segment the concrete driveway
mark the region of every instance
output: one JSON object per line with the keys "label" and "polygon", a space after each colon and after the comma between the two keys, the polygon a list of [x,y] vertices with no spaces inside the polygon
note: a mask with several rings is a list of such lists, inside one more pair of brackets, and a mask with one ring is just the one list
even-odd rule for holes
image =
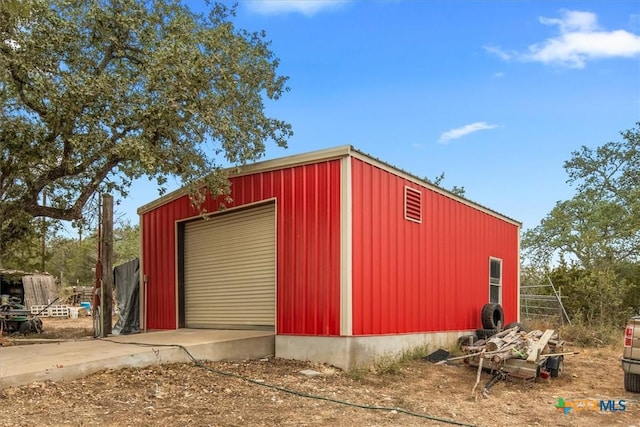
{"label": "concrete driveway", "polygon": [[115,336],[103,339],[94,339],[4,347],[0,348],[0,389],[40,381],[61,381],[79,378],[104,369],[118,369],[126,367],[143,367],[156,364],[186,362],[192,361],[187,351],[196,359],[211,360],[236,360],[260,358],[275,355],[275,333],[266,331],[179,329],[177,330],[151,332],[129,335]]}

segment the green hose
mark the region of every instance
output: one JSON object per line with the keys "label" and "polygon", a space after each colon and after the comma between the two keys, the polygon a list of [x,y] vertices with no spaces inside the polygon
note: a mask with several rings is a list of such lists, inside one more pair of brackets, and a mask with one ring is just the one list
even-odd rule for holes
{"label": "green hose", "polygon": [[197,366],[204,369],[219,375],[240,379],[253,384],[302,397],[313,399],[320,400],[347,406],[370,410],[393,411],[411,416],[454,425],[469,427],[475,427],[475,425],[415,412],[399,408],[360,404],[350,402],[337,399],[314,395],[282,387],[251,379],[238,374],[219,370],[206,366],[203,362],[193,356],[185,346],[177,344],[155,344],[131,342],[119,342],[106,339],[101,340],[119,344],[131,344],[140,346],[155,347],[176,347],[182,349],[193,362]]}

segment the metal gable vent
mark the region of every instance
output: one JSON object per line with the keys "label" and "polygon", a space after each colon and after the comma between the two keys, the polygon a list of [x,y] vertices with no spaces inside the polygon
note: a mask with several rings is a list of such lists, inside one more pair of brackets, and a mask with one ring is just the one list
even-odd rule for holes
{"label": "metal gable vent", "polygon": [[423,222],[422,221],[422,195],[421,191],[405,186],[404,199],[404,211],[405,219],[419,223]]}

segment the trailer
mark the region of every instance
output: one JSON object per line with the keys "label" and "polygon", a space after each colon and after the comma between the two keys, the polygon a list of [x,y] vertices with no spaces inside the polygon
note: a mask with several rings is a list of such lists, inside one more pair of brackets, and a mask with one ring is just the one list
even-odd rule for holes
{"label": "trailer", "polygon": [[576,353],[572,352],[565,352],[563,341],[559,339],[558,333],[551,329],[545,331],[535,330],[527,333],[519,327],[514,327],[500,332],[484,339],[474,340],[472,335],[462,337],[459,342],[459,346],[464,355],[460,357],[464,363],[478,369],[478,374],[475,389],[480,379],[480,373],[484,371],[492,374],[492,378],[483,386],[482,394],[486,397],[490,388],[499,380],[514,379],[520,379],[526,382],[534,382],[540,379],[555,378],[561,374],[564,364],[564,356]]}

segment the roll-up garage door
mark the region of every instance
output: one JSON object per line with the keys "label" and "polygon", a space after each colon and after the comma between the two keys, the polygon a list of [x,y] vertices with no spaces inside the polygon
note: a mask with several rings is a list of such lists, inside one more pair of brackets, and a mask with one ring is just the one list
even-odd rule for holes
{"label": "roll-up garage door", "polygon": [[272,329],[275,323],[276,261],[275,204],[271,203],[253,208],[213,216],[206,220],[198,220],[186,224],[184,232],[184,273],[185,327],[192,328]]}

